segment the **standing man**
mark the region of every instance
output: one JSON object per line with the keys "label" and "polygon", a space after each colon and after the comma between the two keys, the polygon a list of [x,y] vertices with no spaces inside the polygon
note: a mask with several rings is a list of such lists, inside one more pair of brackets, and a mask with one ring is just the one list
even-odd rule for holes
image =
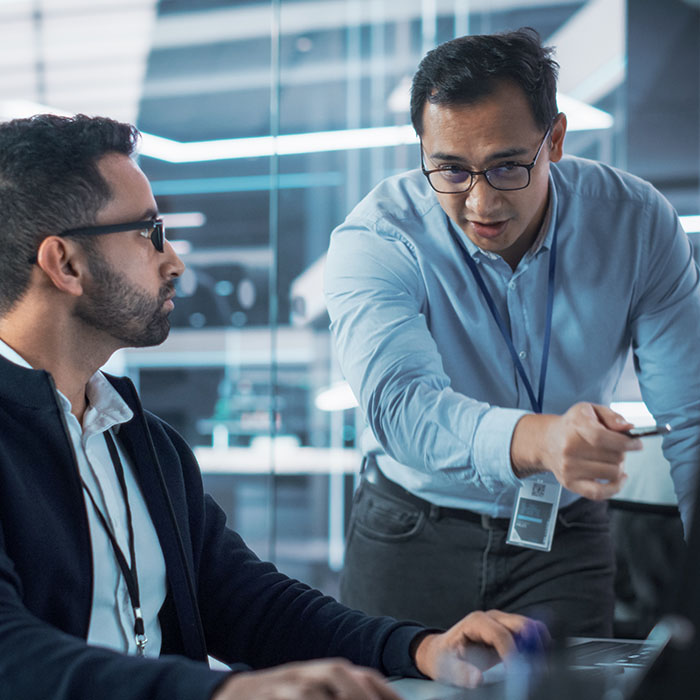
{"label": "standing man", "polygon": [[[505,656],[519,635],[539,637],[541,630],[521,617],[493,611],[468,616],[445,634],[350,610],[261,562],[225,524],[223,512],[203,493],[199,468],[189,448],[172,428],[143,409],[129,380],[105,375],[98,370],[117,348],[158,344],[167,337],[175,282],[184,267],[166,239],[148,181],[131,157],[138,133],[132,126],[103,118],[42,116],[0,124],[0,563],[0,697],[27,700],[233,700],[329,698],[399,700],[377,672],[339,660],[280,664],[336,655],[387,674],[437,676],[458,684],[477,684],[481,674],[472,655],[487,645]],[[231,665],[233,674],[208,669],[208,653]]]}
{"label": "standing man", "polygon": [[607,635],[612,632],[614,562],[605,500],[624,484],[624,453],[642,448],[641,441],[624,434],[632,426],[608,407],[630,346],[646,403],[658,421],[674,427],[664,443],[684,519],[689,513],[691,488],[700,459],[700,290],[690,245],[670,204],[649,183],[600,163],[562,156],[567,119],[556,107],[556,64],[533,29],[498,35],[461,37],[441,45],[423,58],[412,84],[411,117],[420,141],[421,168],[392,177],[379,184],[332,234],[326,269],[326,297],[341,366],[363,410],[369,429],[363,437],[364,467],[351,518],[340,598],[353,607],[445,626],[471,610],[492,606],[548,618],[573,634]]}

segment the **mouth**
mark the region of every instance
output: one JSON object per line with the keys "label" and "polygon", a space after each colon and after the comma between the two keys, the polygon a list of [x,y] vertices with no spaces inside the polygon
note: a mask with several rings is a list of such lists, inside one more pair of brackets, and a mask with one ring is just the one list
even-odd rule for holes
{"label": "mouth", "polygon": [[161,307],[168,311],[172,311],[175,305],[173,299],[175,296],[175,291],[173,287],[168,287],[162,295],[163,300]]}
{"label": "mouth", "polygon": [[500,235],[506,227],[508,220],[489,222],[468,220],[468,224],[473,230],[476,235],[482,238],[492,239]]}

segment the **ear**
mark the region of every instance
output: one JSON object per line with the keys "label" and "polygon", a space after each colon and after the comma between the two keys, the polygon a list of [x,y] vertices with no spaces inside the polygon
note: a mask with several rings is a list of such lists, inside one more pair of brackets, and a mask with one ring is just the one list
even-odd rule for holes
{"label": "ear", "polygon": [[564,139],[567,127],[567,122],[566,115],[561,111],[557,116],[551,130],[550,139],[551,148],[550,146],[549,158],[550,162],[557,162],[563,157],[563,147]]}
{"label": "ear", "polygon": [[58,290],[73,296],[80,296],[83,292],[82,280],[84,267],[85,253],[74,241],[56,236],[49,236],[42,240],[37,252],[37,265],[44,273],[52,285]]}

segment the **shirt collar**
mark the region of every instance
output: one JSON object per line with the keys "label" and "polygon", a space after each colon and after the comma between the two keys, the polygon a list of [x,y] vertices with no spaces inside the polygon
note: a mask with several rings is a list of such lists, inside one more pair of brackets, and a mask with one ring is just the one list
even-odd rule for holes
{"label": "shirt collar", "polygon": [[[121,396],[99,369],[89,380],[86,389],[88,405],[83,421],[83,428],[85,432],[100,432],[129,421],[133,416],[133,412]],[[7,344],[0,339],[0,355],[12,362],[27,369],[33,369],[31,365],[18,353]],[[62,409],[66,413],[71,413],[71,405],[66,396],[57,390]]]}
{"label": "shirt collar", "polygon": [[19,365],[28,369],[33,369],[30,364],[13,349],[3,341],[0,338],[0,355],[4,357],[15,364]]}
{"label": "shirt collar", "polygon": [[550,171],[549,178],[549,201],[541,227],[537,237],[529,253],[534,256],[543,251],[550,249],[552,242],[556,222],[557,200],[557,194],[554,180]]}
{"label": "shirt collar", "polygon": [[133,412],[124,400],[99,369],[89,380],[86,389],[86,393],[88,400],[88,406],[83,421],[83,428],[85,432],[100,432],[127,422],[133,417]]}

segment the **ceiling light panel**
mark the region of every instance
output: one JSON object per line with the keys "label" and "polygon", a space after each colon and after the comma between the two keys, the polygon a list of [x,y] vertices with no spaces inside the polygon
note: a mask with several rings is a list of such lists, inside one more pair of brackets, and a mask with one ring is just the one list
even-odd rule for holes
{"label": "ceiling light panel", "polygon": [[[2,41],[0,43],[0,65],[3,69],[0,73],[0,84],[2,84],[8,72],[14,69],[34,66],[36,39],[35,27],[29,12],[25,11],[13,16],[5,16],[0,11],[0,21],[3,31]],[[0,3],[0,8],[4,7]]]}
{"label": "ceiling light panel", "polygon": [[157,0],[135,0],[120,2],[113,0],[27,0],[0,4],[0,20],[3,30],[3,41],[0,45],[0,93],[7,99],[25,99],[52,105],[56,110],[106,115],[133,123],[137,119],[157,7]]}
{"label": "ceiling light panel", "polygon": [[[269,5],[252,5],[160,16],[158,23],[159,29],[158,36],[154,38],[154,48],[173,48],[269,36],[272,16]],[[325,0],[320,9],[319,2],[285,0],[280,7],[280,31],[285,35],[327,30],[370,23],[376,15],[377,0]],[[387,23],[404,22],[422,17],[426,2],[422,0],[393,0],[383,4],[383,17]],[[469,12],[489,12],[520,8],[523,4],[522,0],[469,0]],[[431,0],[436,14],[453,15],[456,0]],[[566,5],[579,4],[581,0],[538,0],[537,5],[541,8]]]}

